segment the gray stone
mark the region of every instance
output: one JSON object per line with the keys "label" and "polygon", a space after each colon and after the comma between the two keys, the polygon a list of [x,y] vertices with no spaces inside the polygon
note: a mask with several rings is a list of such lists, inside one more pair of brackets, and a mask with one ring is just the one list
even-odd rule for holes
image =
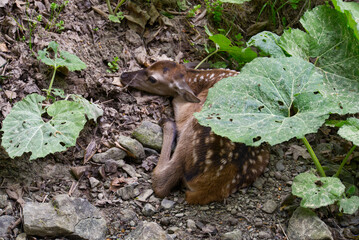
{"label": "gray stone", "polygon": [[308,239],[315,240],[328,239],[332,240],[333,238],[331,232],[326,224],[322,220],[317,217],[315,213],[309,209],[298,207],[294,212],[289,222],[287,231],[289,239]]}
{"label": "gray stone", "polygon": [[136,140],[126,136],[121,135],[117,137],[117,141],[125,148],[134,155],[136,159],[141,159],[145,158],[145,152],[143,147],[141,143]]}
{"label": "gray stone", "polygon": [[265,202],[263,206],[262,210],[267,213],[272,213],[276,210],[277,206],[277,203],[273,200],[269,200]]}
{"label": "gray stone", "polygon": [[276,163],[276,168],[278,171],[282,171],[285,170],[285,167],[283,163],[283,160],[281,160]]}
{"label": "gray stone", "polygon": [[0,192],[0,208],[4,208],[8,206],[8,202],[9,203],[7,194],[3,192]]}
{"label": "gray stone", "polygon": [[89,180],[91,188],[93,188],[97,187],[100,183],[100,181],[93,177],[90,177]]}
{"label": "gray stone", "polygon": [[187,227],[191,229],[191,230],[195,230],[197,227],[195,221],[191,219],[188,219],[187,222]]}
{"label": "gray stone", "polygon": [[27,240],[27,234],[26,233],[23,233],[19,234],[16,238],[16,240]]}
{"label": "gray stone", "polygon": [[126,223],[132,221],[130,220],[134,220],[137,221],[138,219],[136,213],[131,209],[121,209],[119,213],[119,216],[120,220]]}
{"label": "gray stone", "polygon": [[149,197],[153,194],[154,191],[151,189],[147,189],[143,191],[137,198],[138,201],[145,202],[148,198]]}
{"label": "gray stone", "polygon": [[161,207],[163,207],[165,209],[170,209],[174,206],[175,202],[167,199],[166,198],[162,200],[161,203]]}
{"label": "gray stone", "polygon": [[95,154],[92,158],[92,160],[98,163],[105,163],[107,160],[112,159],[117,161],[122,159],[126,157],[127,156],[126,152],[121,149],[115,147],[108,149],[106,152],[100,153]]}
{"label": "gray stone", "polygon": [[147,205],[146,203],[142,210],[143,215],[148,216],[146,217],[150,217],[153,216],[156,210],[155,207],[154,208],[151,204],[147,203]]}
{"label": "gray stone", "polygon": [[158,125],[148,121],[143,121],[139,127],[135,129],[132,135],[134,137],[145,146],[160,151],[162,146],[163,137],[162,128]]}
{"label": "gray stone", "polygon": [[272,237],[270,233],[264,231],[260,231],[258,234],[258,237],[261,239],[272,239]]}
{"label": "gray stone", "polygon": [[124,238],[126,239],[124,240],[172,240],[172,239],[157,223],[144,221],[145,222],[143,222],[137,226],[137,228]]}
{"label": "gray stone", "polygon": [[117,195],[121,197],[123,200],[127,200],[132,199],[139,195],[139,194],[138,190],[135,190],[135,185],[133,184],[129,184],[131,185],[127,185],[117,190]]}
{"label": "gray stone", "polygon": [[222,237],[223,240],[242,240],[242,232],[238,229],[235,230],[231,232],[228,232],[223,234]]}
{"label": "gray stone", "polygon": [[45,237],[47,236],[51,237],[68,236],[72,238],[98,240],[105,238],[107,229],[105,220],[101,215],[98,209],[92,205],[85,199],[69,197],[67,194],[56,195],[51,203],[26,203],[23,209],[24,221],[24,230],[26,234]]}
{"label": "gray stone", "polygon": [[130,176],[134,178],[135,177],[137,177],[137,172],[136,174],[135,168],[128,164],[124,164],[122,167],[122,169],[126,171]]}
{"label": "gray stone", "polygon": [[258,178],[253,184],[253,186],[260,190],[264,189],[263,188],[264,182],[265,184],[265,179],[262,177]]}
{"label": "gray stone", "polygon": [[8,229],[13,223],[14,221],[15,223],[15,218],[12,216],[6,215],[2,215],[4,216],[0,216],[0,237],[5,237],[3,238],[7,239]]}

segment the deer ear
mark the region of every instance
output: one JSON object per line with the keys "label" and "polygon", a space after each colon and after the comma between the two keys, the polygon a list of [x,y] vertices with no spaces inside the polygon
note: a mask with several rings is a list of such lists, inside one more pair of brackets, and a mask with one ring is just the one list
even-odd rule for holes
{"label": "deer ear", "polygon": [[189,102],[195,103],[199,103],[200,101],[193,92],[191,88],[185,83],[180,85],[177,91],[177,92],[183,99]]}

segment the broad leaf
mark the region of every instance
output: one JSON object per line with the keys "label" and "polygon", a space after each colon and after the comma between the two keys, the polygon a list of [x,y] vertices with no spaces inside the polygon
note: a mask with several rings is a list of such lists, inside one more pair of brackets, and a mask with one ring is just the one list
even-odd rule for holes
{"label": "broad leaf", "polygon": [[348,140],[354,142],[352,143],[358,146],[359,144],[359,119],[355,118],[349,118],[346,120],[341,122],[341,126],[338,132],[339,135],[344,138]]}
{"label": "broad leaf", "polygon": [[[84,109],[79,103],[67,101],[57,101],[46,109],[42,108],[42,103],[46,98],[37,94],[32,94],[15,104],[10,113],[3,122],[2,130],[4,133],[2,139],[2,144],[11,158],[13,158],[27,152],[32,152],[30,160],[46,156],[47,154],[66,150],[65,148],[76,145],[76,140],[86,121],[84,115]],[[42,117],[45,112],[52,118],[45,122]]]}
{"label": "broad leaf", "polygon": [[[359,112],[359,104],[356,103],[356,99],[359,99],[359,42],[352,29],[348,27],[347,17],[343,14],[326,6],[320,6],[306,13],[300,21],[307,32],[307,34],[297,31],[287,32],[281,37],[280,44],[282,48],[293,56],[298,56],[306,58],[307,54],[315,60],[317,66],[322,72],[325,77],[324,83],[327,89],[325,94],[331,97],[335,107],[330,111],[333,113],[345,114]],[[307,49],[309,45],[309,52]]]}
{"label": "broad leaf", "polygon": [[195,114],[200,124],[211,127],[216,134],[227,137],[236,142],[242,142],[248,145],[257,146],[264,141],[272,145],[277,144],[295,137],[302,138],[305,134],[315,132],[324,122],[331,107],[320,93],[323,88],[323,76],[317,72],[315,66],[297,57],[284,58],[257,58],[245,66],[239,75],[221,80],[210,90],[205,104],[201,112]]}
{"label": "broad leaf", "polygon": [[84,107],[85,113],[87,117],[90,121],[92,118],[95,122],[97,119],[97,118],[103,115],[103,111],[100,106],[96,104],[91,102],[79,95],[72,94],[71,97],[73,100],[79,103]]}
{"label": "broad leaf", "polygon": [[346,16],[347,17],[349,26],[352,28],[355,34],[357,39],[359,40],[359,3],[355,2],[344,2],[341,0],[332,0],[333,4],[337,10],[343,12]]}
{"label": "broad leaf", "polygon": [[351,196],[353,197],[341,199],[339,203],[340,207],[339,210],[342,211],[347,214],[353,214],[358,210],[359,206],[359,197],[357,196]]}
{"label": "broad leaf", "polygon": [[274,57],[285,57],[285,55],[283,51],[278,45],[276,42],[278,41],[280,37],[276,34],[271,32],[265,31],[263,31],[250,38],[250,39],[247,43],[248,46],[254,46],[260,49],[265,53]]}
{"label": "broad leaf", "polygon": [[334,203],[340,199],[345,190],[345,187],[338,178],[330,177],[318,177],[311,173],[305,172],[307,173],[302,173],[295,177],[293,181],[292,190],[292,194],[302,198],[301,205],[302,207],[313,208],[317,208],[329,205]]}

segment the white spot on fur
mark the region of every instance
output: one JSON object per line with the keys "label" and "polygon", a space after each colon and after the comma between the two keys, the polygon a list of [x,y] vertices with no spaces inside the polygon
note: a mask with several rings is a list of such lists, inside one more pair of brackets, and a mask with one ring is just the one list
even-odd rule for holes
{"label": "white spot on fur", "polygon": [[255,160],[251,159],[249,159],[250,164],[253,164],[251,165],[255,164]]}
{"label": "white spot on fur", "polygon": [[257,170],[256,169],[252,169],[252,173],[255,174],[257,174]]}

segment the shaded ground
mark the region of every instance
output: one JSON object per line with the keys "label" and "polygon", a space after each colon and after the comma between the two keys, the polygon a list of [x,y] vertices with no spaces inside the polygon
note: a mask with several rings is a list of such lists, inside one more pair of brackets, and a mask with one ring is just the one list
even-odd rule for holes
{"label": "shaded ground", "polygon": [[[64,20],[64,29],[60,33],[55,29],[45,30],[45,20],[30,34],[28,23],[33,21],[40,12],[44,19],[49,19],[49,2],[45,0],[24,2],[0,1],[6,3],[0,9],[0,56],[8,62],[0,70],[0,74],[9,77],[2,80],[2,90],[0,94],[0,122],[7,115],[14,103],[31,93],[40,93],[48,87],[51,71],[35,57],[38,50],[44,49],[50,41],[58,41],[61,49],[74,53],[89,66],[81,72],[58,73],[54,87],[63,88],[66,93],[77,93],[100,104],[104,110],[104,115],[99,121],[98,127],[93,123],[88,123],[78,139],[78,145],[65,152],[55,154],[30,162],[27,155],[11,161],[2,149],[0,157],[0,191],[10,190],[19,194],[23,199],[31,201],[47,201],[57,194],[72,191],[72,196],[85,197],[102,210],[108,221],[109,237],[113,238],[126,236],[142,220],[155,221],[179,239],[220,239],[220,235],[237,229],[241,230],[243,239],[286,239],[286,228],[290,215],[298,204],[298,200],[290,201],[280,210],[281,203],[290,195],[292,179],[298,174],[313,167],[302,151],[302,145],[295,140],[272,148],[271,161],[265,173],[255,185],[234,194],[223,203],[213,203],[206,206],[192,206],[185,203],[183,189],[178,189],[167,198],[176,204],[168,210],[161,208],[161,200],[152,196],[148,200],[156,209],[156,213],[151,217],[144,216],[142,210],[145,203],[134,199],[123,200],[108,188],[114,177],[128,177],[127,172],[118,170],[102,178],[100,172],[101,164],[90,162],[86,164],[89,168],[84,177],[77,181],[69,173],[70,167],[83,166],[83,150],[91,141],[95,141],[99,152],[105,151],[114,144],[114,140],[117,135],[129,135],[142,121],[147,120],[157,123],[162,117],[172,117],[172,108],[168,99],[114,86],[112,82],[117,81],[120,73],[127,70],[135,70],[161,59],[198,61],[206,57],[205,45],[209,42],[204,30],[204,25],[210,25],[213,32],[218,28],[206,13],[202,3],[202,13],[191,19],[185,17],[176,6],[168,6],[163,3],[151,5],[142,1],[128,3],[122,7],[125,14],[137,17],[137,24],[128,17],[119,24],[108,21],[99,11],[108,12],[105,2],[94,0],[71,1],[61,12],[58,19]],[[242,34],[245,39],[263,30],[269,30],[279,33],[283,30],[283,16],[290,27],[299,27],[298,20],[306,8],[307,1],[300,4],[296,10],[287,5],[273,18],[268,8],[259,16],[265,1],[253,1],[240,6],[224,5],[223,28],[232,29],[229,35]],[[329,134],[330,130],[323,128],[318,135],[308,137],[321,158],[341,160],[350,147],[347,143]],[[125,160],[134,167],[139,177],[137,188],[140,192],[151,188],[150,175],[153,166],[145,167],[129,158]],[[343,230],[347,227],[337,221],[330,211],[323,211],[319,214],[333,230],[339,233],[337,239],[343,239]],[[112,61],[115,56],[119,57],[119,71],[115,73],[108,73],[107,63]],[[21,217],[20,205],[13,201],[12,208],[0,213]],[[265,212],[262,207],[272,199],[277,209],[272,213]],[[92,176],[101,180],[101,186],[91,189],[88,178]],[[146,161],[156,160],[159,155],[147,150]],[[170,19],[160,14],[161,9],[168,9],[174,18]],[[21,221],[14,228],[12,238],[22,231]],[[188,220],[193,220],[198,227],[194,230],[187,228]],[[356,172],[358,163],[354,159],[351,166],[351,172]],[[29,47],[30,36],[32,40],[32,52]],[[315,1],[311,5],[322,3]]]}

